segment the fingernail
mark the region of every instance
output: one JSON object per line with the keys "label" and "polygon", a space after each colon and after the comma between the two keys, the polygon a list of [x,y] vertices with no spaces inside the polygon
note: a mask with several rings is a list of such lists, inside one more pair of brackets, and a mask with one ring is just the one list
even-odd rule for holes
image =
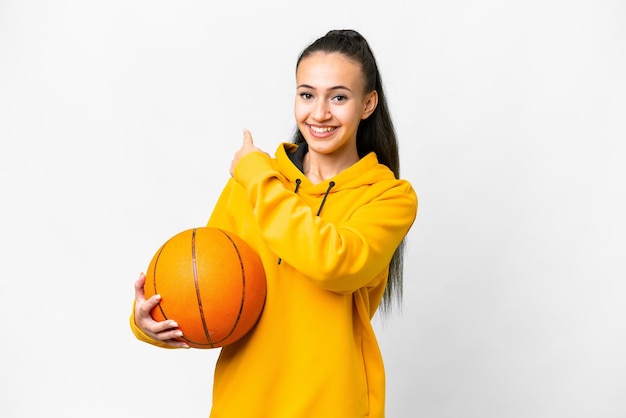
{"label": "fingernail", "polygon": [[173,328],[177,328],[178,326],[177,322],[173,321],[172,321],[171,325]]}
{"label": "fingernail", "polygon": [[173,334],[177,337],[181,337],[183,335],[182,331],[179,330],[177,331]]}

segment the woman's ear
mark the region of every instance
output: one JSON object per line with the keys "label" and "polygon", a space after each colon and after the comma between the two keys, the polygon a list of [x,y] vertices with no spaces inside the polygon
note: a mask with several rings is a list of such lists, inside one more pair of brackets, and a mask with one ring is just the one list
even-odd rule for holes
{"label": "woman's ear", "polygon": [[366,119],[373,113],[377,106],[378,102],[378,94],[376,90],[374,90],[368,94],[365,101],[363,111],[361,117],[362,121]]}

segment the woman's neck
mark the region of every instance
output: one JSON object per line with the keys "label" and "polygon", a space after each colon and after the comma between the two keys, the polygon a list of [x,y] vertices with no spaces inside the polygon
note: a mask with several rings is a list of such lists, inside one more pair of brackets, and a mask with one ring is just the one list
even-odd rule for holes
{"label": "woman's neck", "polygon": [[345,155],[330,155],[318,154],[309,150],[303,158],[303,171],[305,175],[311,183],[316,184],[327,180],[337,175],[360,160],[356,150]]}

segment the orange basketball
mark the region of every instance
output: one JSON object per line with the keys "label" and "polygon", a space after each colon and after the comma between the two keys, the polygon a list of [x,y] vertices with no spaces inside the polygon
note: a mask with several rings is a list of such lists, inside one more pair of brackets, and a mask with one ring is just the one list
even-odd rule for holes
{"label": "orange basketball", "polygon": [[179,338],[195,348],[212,348],[225,346],[239,340],[251,330],[258,320],[264,305],[266,293],[265,273],[260,258],[248,244],[235,234],[217,228],[201,227],[181,232],[169,239],[156,253],[150,263],[146,273],[145,292],[146,299],[155,294],[161,294],[161,302],[151,312],[153,318],[158,321],[169,319],[175,320],[184,336]]}

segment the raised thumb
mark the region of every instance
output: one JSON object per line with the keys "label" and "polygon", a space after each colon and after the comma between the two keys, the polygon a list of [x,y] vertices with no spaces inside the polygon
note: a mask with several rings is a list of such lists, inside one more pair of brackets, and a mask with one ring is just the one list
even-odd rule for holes
{"label": "raised thumb", "polygon": [[249,130],[247,129],[243,129],[244,138],[243,139],[243,145],[253,145],[253,141],[252,136]]}

